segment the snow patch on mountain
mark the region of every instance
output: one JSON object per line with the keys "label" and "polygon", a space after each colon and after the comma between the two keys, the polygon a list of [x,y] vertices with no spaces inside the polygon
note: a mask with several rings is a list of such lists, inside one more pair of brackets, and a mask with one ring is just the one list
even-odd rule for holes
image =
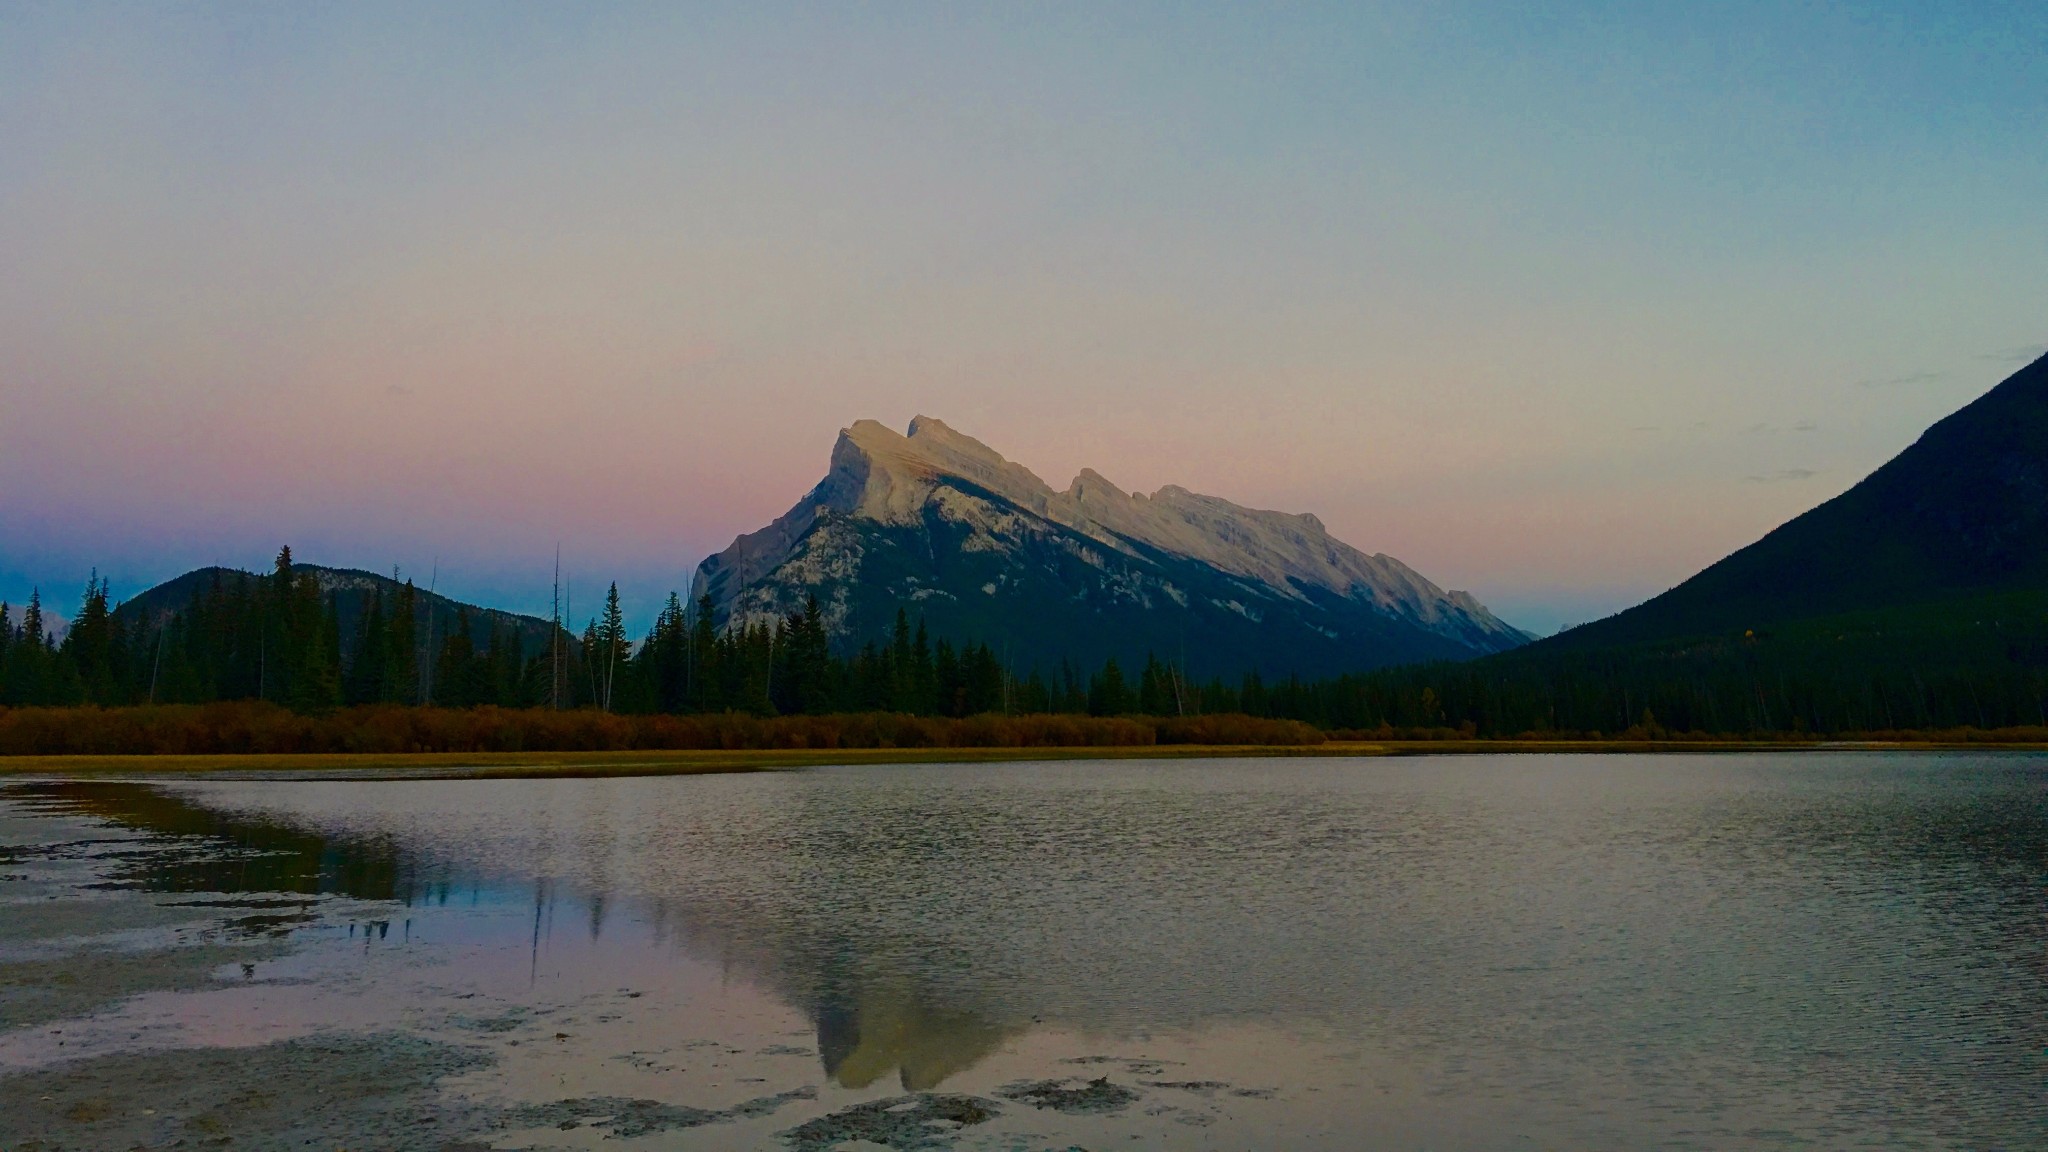
{"label": "snow patch on mountain", "polygon": [[[787,513],[703,563],[695,590],[726,608],[741,600],[736,618],[752,618],[775,598],[763,596],[759,610],[740,592],[774,573],[778,584],[813,583],[812,577],[849,575],[859,558],[836,562],[812,556],[825,545],[814,537],[803,549],[805,570],[778,572],[822,516],[913,528],[932,518],[965,531],[958,547],[965,552],[1006,553],[1055,524],[1107,549],[1144,560],[1159,555],[1200,562],[1253,586],[1266,595],[1310,603],[1318,593],[1351,601],[1481,649],[1506,648],[1529,638],[1498,619],[1467,592],[1443,590],[1392,556],[1366,553],[1332,536],[1315,515],[1254,509],[1171,485],[1150,494],[1125,492],[1092,468],[1081,472],[1064,491],[1057,491],[1028,469],[934,418],[918,416],[903,435],[869,419],[841,431],[826,477]],[[1108,566],[1082,546],[1076,553],[1097,568]],[[1151,603],[1141,588],[1118,589],[1139,602]],[[1231,604],[1232,610],[1249,614],[1250,606]],[[1167,598],[1185,603],[1175,589]]]}

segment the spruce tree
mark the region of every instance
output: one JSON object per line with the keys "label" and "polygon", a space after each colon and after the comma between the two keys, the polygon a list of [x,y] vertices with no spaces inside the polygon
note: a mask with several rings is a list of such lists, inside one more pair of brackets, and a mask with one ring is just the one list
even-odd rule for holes
{"label": "spruce tree", "polygon": [[444,641],[437,656],[433,685],[433,703],[452,708],[467,708],[479,703],[477,663],[468,610],[465,606],[458,609],[456,621]]}
{"label": "spruce tree", "polygon": [[1169,715],[1175,712],[1173,687],[1167,668],[1156,659],[1154,654],[1148,652],[1145,664],[1141,672],[1137,702],[1137,710],[1148,715]]}
{"label": "spruce tree", "polygon": [[998,711],[1004,707],[1005,674],[992,649],[987,643],[970,644],[964,649],[961,661],[962,700],[961,715],[972,715]]}
{"label": "spruce tree", "polygon": [[923,715],[931,715],[937,711],[937,693],[936,672],[931,645],[924,620],[920,617],[912,645],[910,661],[913,678],[912,684],[913,700],[910,711]]}
{"label": "spruce tree", "polygon": [[952,717],[966,715],[965,689],[960,662],[950,642],[942,638],[935,645],[933,656],[933,686],[932,707],[937,714]]}
{"label": "spruce tree", "polygon": [[60,651],[77,675],[87,701],[103,704],[116,704],[112,643],[113,628],[106,584],[100,581],[95,570],[89,578],[80,610],[68,629]]}
{"label": "spruce tree", "polygon": [[383,700],[393,703],[410,704],[417,703],[420,684],[418,648],[422,631],[418,623],[419,597],[414,583],[408,578],[394,593],[392,607],[386,622],[385,671],[382,680]]}
{"label": "spruce tree", "polygon": [[691,637],[687,615],[678,595],[672,590],[644,647],[653,699],[650,707],[662,712],[681,712],[687,707],[689,666],[691,654]]}
{"label": "spruce tree", "polygon": [[518,706],[522,703],[518,689],[522,668],[522,657],[519,633],[516,625],[502,622],[494,616],[490,620],[484,682],[480,687],[480,702],[505,707]]}
{"label": "spruce tree", "polygon": [[1050,690],[1042,674],[1035,667],[1019,689],[1016,709],[1023,714],[1049,713],[1055,711]]}
{"label": "spruce tree", "polygon": [[1266,716],[1270,714],[1268,690],[1257,670],[1245,673],[1239,693],[1239,706],[1241,711],[1251,716]]}
{"label": "spruce tree", "polygon": [[380,589],[373,586],[366,597],[359,621],[352,655],[345,680],[345,702],[351,705],[375,704],[385,699],[383,684],[389,663],[387,651],[389,639],[383,606],[385,597]]}
{"label": "spruce tree", "polygon": [[626,635],[616,582],[611,582],[596,635],[602,650],[602,665],[598,669],[598,683],[601,687],[601,708],[608,712],[613,710],[617,672],[624,654]]}
{"label": "spruce tree", "polygon": [[289,599],[282,611],[282,665],[285,675],[280,697],[289,707],[302,712],[321,712],[334,708],[341,700],[341,677],[337,609],[321,595],[317,578],[309,572],[298,574],[289,585]]}
{"label": "spruce tree", "polygon": [[583,699],[595,706],[601,702],[600,684],[598,677],[598,654],[600,647],[598,624],[594,618],[588,621],[578,647],[582,668],[577,676],[570,678],[578,693],[587,693]]}
{"label": "spruce tree", "polygon": [[11,606],[0,600],[0,707],[14,702],[13,686],[16,674],[13,670],[14,652],[19,646],[16,642],[16,633],[12,618]]}
{"label": "spruce tree", "polygon": [[1092,679],[1088,696],[1088,713],[1097,716],[1115,716],[1130,713],[1135,703],[1118,663],[1112,655],[1106,662],[1100,673]]}
{"label": "spruce tree", "polygon": [[848,671],[848,702],[855,711],[884,711],[890,707],[891,662],[884,649],[869,640],[856,654]]}
{"label": "spruce tree", "polygon": [[24,610],[21,628],[21,639],[32,649],[46,649],[48,641],[46,633],[46,626],[40,604],[39,588],[32,588],[31,595]]}
{"label": "spruce tree", "polygon": [[262,598],[262,635],[259,647],[259,673],[262,683],[258,693],[263,699],[291,701],[293,663],[302,653],[295,651],[300,623],[294,619],[295,601],[291,549],[284,545],[276,558],[272,577]]}
{"label": "spruce tree", "polygon": [[689,709],[700,712],[715,712],[724,708],[724,701],[718,697],[719,674],[717,637],[714,625],[714,603],[706,593],[698,598],[695,620],[692,626],[690,644],[691,653],[687,671]]}

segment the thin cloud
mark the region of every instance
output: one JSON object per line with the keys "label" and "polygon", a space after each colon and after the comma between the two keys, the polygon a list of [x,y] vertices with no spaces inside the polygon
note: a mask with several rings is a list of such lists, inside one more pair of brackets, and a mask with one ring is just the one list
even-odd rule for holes
{"label": "thin cloud", "polygon": [[1752,475],[1745,477],[1745,482],[1754,483],[1770,483],[1803,481],[1820,474],[1816,470],[1800,468],[1780,470],[1767,475]]}
{"label": "thin cloud", "polygon": [[1796,433],[1812,433],[1818,431],[1818,426],[1815,422],[1808,420],[1804,420],[1792,425],[1791,430]]}
{"label": "thin cloud", "polygon": [[1917,385],[1931,383],[1944,379],[1946,374],[1939,372],[1922,371],[1888,378],[1877,378],[1862,380],[1857,383],[1857,387],[1874,388]]}
{"label": "thin cloud", "polygon": [[2005,364],[2018,364],[2029,363],[2048,353],[2048,344],[2032,344],[1979,355],[1979,359],[1992,361]]}

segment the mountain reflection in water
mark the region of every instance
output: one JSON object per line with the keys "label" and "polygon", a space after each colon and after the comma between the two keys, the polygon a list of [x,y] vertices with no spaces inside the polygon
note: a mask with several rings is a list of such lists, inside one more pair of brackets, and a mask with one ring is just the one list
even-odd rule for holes
{"label": "mountain reflection in water", "polygon": [[454,907],[467,897],[534,901],[536,934],[560,912],[585,922],[589,938],[638,947],[606,925],[628,918],[658,942],[746,977],[810,1016],[826,1075],[849,1088],[897,1077],[908,1090],[932,1089],[1043,1025],[1123,1037],[1256,1022],[1377,1051],[1494,1093],[1546,1099],[1564,1108],[1610,1104],[1600,1092],[1642,1108],[1797,1106],[1940,1129],[1942,1107],[1997,1121],[1989,1131],[2035,1131],[2048,1012],[2041,876],[2048,853],[2048,777],[2039,758],[1830,756],[1790,757],[1529,757],[1363,763],[1269,762],[876,767],[774,775],[607,781],[130,784],[79,782],[14,786],[13,799],[110,820],[163,838],[118,876],[152,892],[268,892]]}
{"label": "mountain reflection in water", "polygon": [[[185,792],[145,783],[67,780],[14,784],[5,794],[25,809],[106,820],[157,838],[144,850],[121,854],[111,870],[113,885],[147,892],[335,896],[405,905],[447,906],[453,896],[480,898],[486,888],[501,898],[516,879],[464,871],[458,862],[411,853],[393,836],[328,833],[264,813],[209,807]],[[819,1053],[825,1074],[846,1087],[861,1089],[896,1071],[905,1090],[927,1090],[990,1053],[1019,1029],[998,1027],[973,1014],[923,1005],[916,990],[889,983],[867,987],[850,949],[833,954],[814,981],[781,990],[795,1002],[808,1005],[817,1027]],[[547,877],[524,880],[532,889],[537,924],[551,926],[563,903],[586,922],[590,939],[599,942],[618,897],[608,892],[565,893]],[[668,926],[681,910],[663,903],[653,910],[653,923]],[[365,924],[364,931],[388,937],[389,920]]]}

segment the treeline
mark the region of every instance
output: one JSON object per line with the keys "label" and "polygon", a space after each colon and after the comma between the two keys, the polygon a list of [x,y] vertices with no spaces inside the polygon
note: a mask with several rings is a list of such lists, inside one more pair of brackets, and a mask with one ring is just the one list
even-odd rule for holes
{"label": "treeline", "polygon": [[373,594],[354,627],[344,636],[335,596],[324,594],[314,574],[295,569],[287,547],[270,575],[260,579],[215,580],[185,607],[158,621],[115,609],[106,581],[89,580],[79,609],[59,642],[53,642],[39,594],[33,594],[16,624],[9,605],[0,604],[0,706],[122,705],[260,700],[308,713],[364,703],[529,704],[544,698],[552,671],[494,622],[475,627],[466,617],[437,637],[425,599],[409,581],[389,595]]}
{"label": "treeline", "polygon": [[934,717],[1043,714],[1188,716],[1265,709],[1268,692],[1254,676],[1238,687],[1190,685],[1179,669],[1152,658],[1129,674],[1114,659],[1087,671],[1070,664],[1018,676],[986,643],[935,638],[900,611],[890,638],[841,654],[829,642],[824,616],[815,601],[782,619],[719,629],[708,597],[688,610],[674,593],[641,643],[630,642],[615,584],[579,638],[558,627],[544,643],[529,644],[514,627],[461,614],[437,636],[432,615],[412,582],[371,593],[348,629],[339,605],[310,572],[295,568],[288,547],[264,578],[214,581],[185,607],[157,621],[117,610],[104,580],[92,579],[61,643],[52,642],[39,596],[33,596],[19,622],[0,604],[0,707],[123,706],[256,700],[310,715],[377,704],[579,710],[634,715],[820,715],[883,712]]}
{"label": "treeline", "polygon": [[1473,662],[1407,666],[1333,678],[1189,682],[1179,667],[1149,657],[1132,672],[1112,660],[1097,668],[1010,669],[986,643],[938,638],[900,612],[890,635],[848,651],[834,646],[817,603],[777,620],[716,628],[708,599],[688,608],[673,594],[641,642],[628,639],[615,587],[578,637],[558,627],[538,642],[496,619],[437,627],[411,583],[373,594],[344,630],[338,604],[283,551],[270,575],[214,585],[179,611],[155,622],[111,609],[105,582],[92,581],[61,643],[51,643],[39,597],[19,615],[0,604],[0,706],[202,704],[253,699],[309,716],[382,705],[581,711],[633,716],[817,716],[885,713],[934,718],[1030,715],[1192,717],[1242,714],[1372,737],[1574,738],[1829,734],[2048,727],[2048,594],[2025,593],[1916,606],[1634,650],[1569,651],[1550,644]]}
{"label": "treeline", "polygon": [[1545,644],[1470,663],[1408,666],[1310,685],[1273,714],[1292,715],[1327,728],[1448,728],[1497,737],[1619,734],[1631,730],[1654,734],[1825,734],[1846,737],[1874,733],[1985,731],[2048,728],[2048,593],[2025,592],[1975,596],[1788,623],[1773,627],[1638,647],[1573,650],[1569,645]]}

